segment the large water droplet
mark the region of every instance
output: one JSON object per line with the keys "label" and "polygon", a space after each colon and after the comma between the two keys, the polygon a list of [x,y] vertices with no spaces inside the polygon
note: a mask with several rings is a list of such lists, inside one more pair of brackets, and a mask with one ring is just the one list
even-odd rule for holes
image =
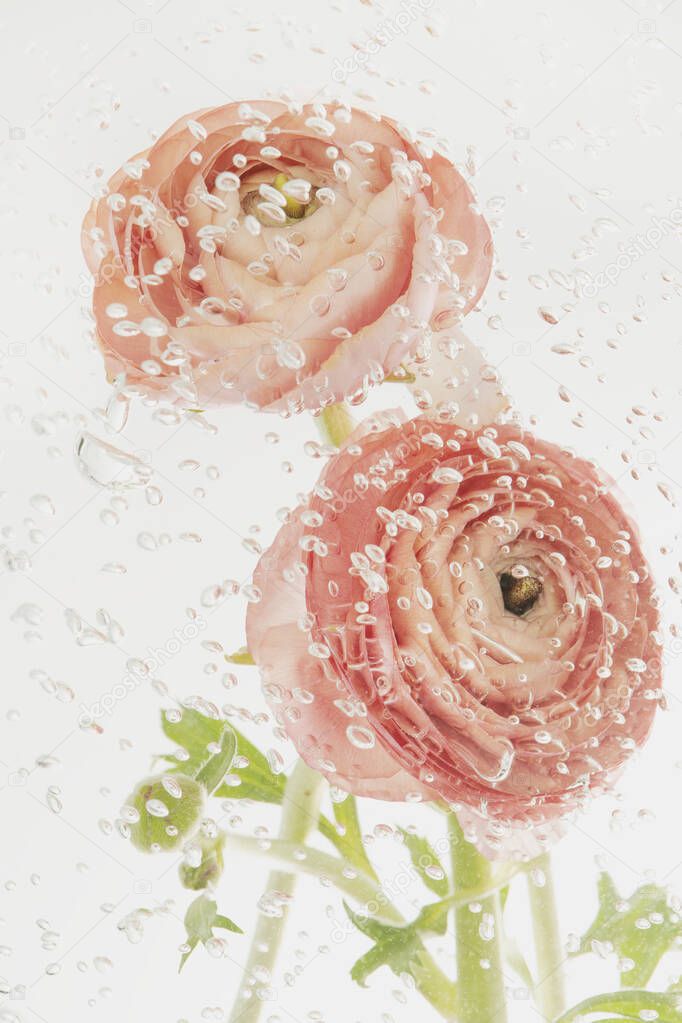
{"label": "large water droplet", "polygon": [[146,486],[153,474],[153,469],[138,457],[115,447],[107,442],[84,431],[76,437],[75,452],[78,466],[81,472],[88,480],[100,486],[115,490]]}

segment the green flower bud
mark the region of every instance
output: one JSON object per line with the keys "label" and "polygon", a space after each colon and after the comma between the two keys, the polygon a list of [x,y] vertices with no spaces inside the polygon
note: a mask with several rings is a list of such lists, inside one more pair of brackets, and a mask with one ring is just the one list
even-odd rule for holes
{"label": "green flower bud", "polygon": [[202,815],[205,795],[202,785],[191,777],[180,774],[168,774],[149,778],[140,783],[127,802],[139,813],[139,820],[130,825],[132,843],[142,851],[174,850],[197,829]]}
{"label": "green flower bud", "polygon": [[180,879],[184,887],[196,891],[215,886],[223,871],[223,849],[225,837],[222,833],[216,838],[196,837],[185,851],[186,861],[181,864],[179,869]]}

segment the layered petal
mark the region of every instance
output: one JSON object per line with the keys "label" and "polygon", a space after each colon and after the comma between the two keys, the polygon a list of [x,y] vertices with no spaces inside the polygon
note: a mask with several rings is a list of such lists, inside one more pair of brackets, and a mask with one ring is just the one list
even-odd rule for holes
{"label": "layered petal", "polygon": [[130,159],[110,180],[106,195],[94,203],[83,223],[82,240],[87,263],[95,279],[93,307],[97,336],[110,373],[125,372],[129,384],[193,408],[242,401],[258,408],[287,413],[351,398],[357,403],[371,386],[398,367],[433,330],[455,327],[479,297],[488,279],[492,257],[490,234],[467,183],[451,163],[395,122],[336,103],[305,106],[269,101],[226,104],[181,118],[149,149]]}
{"label": "layered petal", "polygon": [[636,528],[615,494],[613,483],[591,463],[513,426],[491,425],[469,431],[458,413],[443,408],[438,415],[405,422],[399,413],[371,417],[330,461],[309,498],[294,513],[260,563],[255,579],[263,598],[248,611],[249,644],[266,680],[266,695],[277,718],[310,764],[350,791],[401,800],[440,797],[457,809],[484,849],[528,850],[560,833],[562,823],[589,794],[606,789],[632,753],[645,741],[662,698],[658,602]]}

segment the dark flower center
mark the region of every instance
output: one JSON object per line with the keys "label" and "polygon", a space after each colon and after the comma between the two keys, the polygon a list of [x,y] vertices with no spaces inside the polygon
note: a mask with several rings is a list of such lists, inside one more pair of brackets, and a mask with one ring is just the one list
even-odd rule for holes
{"label": "dark flower center", "polygon": [[522,616],[534,606],[543,590],[543,584],[539,578],[529,575],[518,578],[510,573],[505,572],[498,576],[505,609],[518,616]]}

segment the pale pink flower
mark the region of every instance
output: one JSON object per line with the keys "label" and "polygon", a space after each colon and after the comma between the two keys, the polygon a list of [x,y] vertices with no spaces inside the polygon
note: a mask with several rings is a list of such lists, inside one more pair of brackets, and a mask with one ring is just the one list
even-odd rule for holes
{"label": "pale pink flower", "polygon": [[465,430],[447,413],[405,422],[400,413],[385,413],[367,420],[327,465],[306,504],[295,510],[261,560],[253,580],[263,596],[248,609],[248,644],[262,673],[268,704],[303,758],[332,782],[353,793],[392,800],[441,798],[458,808],[487,851],[501,846],[509,833],[551,831],[590,793],[604,789],[648,735],[662,694],[657,601],[636,528],[616,496],[612,482],[591,463],[512,425]]}
{"label": "pale pink flower", "polygon": [[264,100],[224,105],[182,117],[146,151],[130,159],[110,180],[106,194],[92,205],[83,225],[82,243],[95,282],[93,304],[97,338],[111,377],[125,371],[128,382],[189,407],[244,401],[257,408],[287,412],[320,407],[346,397],[359,401],[370,385],[396,369],[430,331],[455,325],[477,301],[487,281],[493,256],[489,230],[465,181],[449,160],[393,121],[336,103],[304,106]]}

